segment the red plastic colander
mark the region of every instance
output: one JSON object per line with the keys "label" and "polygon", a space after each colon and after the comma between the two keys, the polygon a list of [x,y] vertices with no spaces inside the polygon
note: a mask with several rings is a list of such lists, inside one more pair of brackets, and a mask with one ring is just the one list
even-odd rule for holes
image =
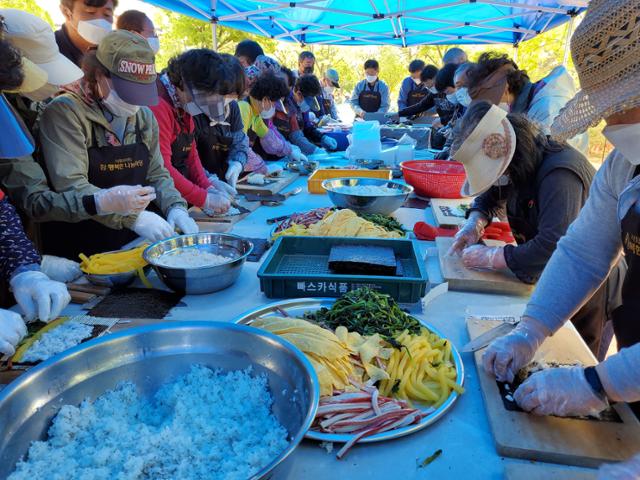
{"label": "red plastic colander", "polygon": [[461,198],[460,191],[466,179],[466,174],[463,166],[460,162],[441,160],[414,160],[402,162],[400,165],[405,180],[409,185],[413,186],[417,195],[429,198]]}

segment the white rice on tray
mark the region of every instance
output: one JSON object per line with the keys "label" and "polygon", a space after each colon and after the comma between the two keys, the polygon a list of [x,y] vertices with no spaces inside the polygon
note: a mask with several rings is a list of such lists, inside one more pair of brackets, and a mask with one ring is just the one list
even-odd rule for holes
{"label": "white rice on tray", "polygon": [[345,194],[361,196],[389,196],[401,194],[401,190],[396,189],[383,186],[369,185],[364,185],[348,186],[345,185],[334,188],[334,192]]}
{"label": "white rice on tray", "polygon": [[209,266],[214,266],[229,262],[232,258],[227,257],[195,248],[188,248],[180,251],[166,253],[160,256],[155,262],[158,265],[173,268],[195,268]]}
{"label": "white rice on tray", "polygon": [[141,399],[132,383],[126,382],[105,393],[92,402],[86,400],[78,407],[67,405],[61,408],[50,427],[48,440],[32,442],[26,461],[20,461],[8,480],[58,480],[74,479],[93,480],[178,479],[182,480],[199,479],[245,480],[267,465],[288,446],[287,432],[271,412],[272,400],[265,375],[251,376],[251,370],[223,372],[194,364],[189,373],[161,387],[151,400]]}
{"label": "white rice on tray", "polygon": [[46,332],[37,340],[31,346],[27,351],[20,362],[29,363],[33,363],[43,361],[53,356],[77,345],[92,335],[93,330],[93,326],[71,320],[69,320],[56,327],[51,330]]}

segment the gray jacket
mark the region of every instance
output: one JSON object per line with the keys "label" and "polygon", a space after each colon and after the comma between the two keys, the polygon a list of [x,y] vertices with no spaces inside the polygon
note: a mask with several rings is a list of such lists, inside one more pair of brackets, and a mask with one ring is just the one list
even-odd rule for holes
{"label": "gray jacket", "polygon": [[[617,262],[622,251],[621,232],[621,220],[640,198],[640,176],[632,179],[636,166],[614,150],[595,176],[586,204],[563,238],[559,242],[539,281],[536,289],[527,307],[525,314],[539,320],[554,332],[582,306],[606,279],[611,269]],[[613,401],[640,401],[640,343],[632,347],[622,350],[599,365],[598,370],[604,387]]]}

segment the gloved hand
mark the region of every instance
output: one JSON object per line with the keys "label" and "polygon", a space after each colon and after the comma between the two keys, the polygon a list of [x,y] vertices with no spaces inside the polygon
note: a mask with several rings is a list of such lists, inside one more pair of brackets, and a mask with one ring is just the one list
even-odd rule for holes
{"label": "gloved hand", "polygon": [[243,167],[241,163],[236,161],[230,161],[225,176],[226,181],[234,190],[239,177],[243,171]]}
{"label": "gloved hand", "polygon": [[[189,215],[186,209],[182,207],[172,207],[167,214],[167,221],[172,229],[173,230],[179,229],[184,234],[194,234],[199,232],[199,228],[196,222]],[[208,193],[206,197],[210,197]]]}
{"label": "gloved hand", "polygon": [[462,228],[457,232],[454,238],[454,242],[447,253],[450,256],[460,254],[465,248],[478,243],[484,232],[484,228],[488,223],[487,219],[478,211],[473,211]]}
{"label": "gloved hand", "polygon": [[202,207],[206,211],[210,211],[217,214],[221,214],[227,212],[231,205],[230,200],[228,196],[221,192],[208,191],[204,206]]}
{"label": "gloved hand", "polygon": [[143,187],[139,185],[134,186],[126,185],[120,185],[108,189],[104,189],[94,194],[97,213],[101,215],[106,214],[130,215],[145,210],[149,203],[156,198],[154,187]]}
{"label": "gloved hand", "polygon": [[82,272],[79,263],[65,258],[48,255],[43,255],[40,267],[41,271],[51,279],[55,281],[66,283],[70,282],[82,276]]}
{"label": "gloved hand", "polygon": [[553,333],[540,322],[530,317],[524,317],[512,332],[493,341],[487,348],[482,359],[485,370],[496,377],[499,381],[513,382],[515,376],[520,369],[530,363],[535,353],[546,338]]}
{"label": "gloved hand", "polygon": [[19,314],[10,310],[0,309],[0,353],[8,355],[13,355],[15,352],[15,347],[19,342],[27,333],[26,325]]}
{"label": "gloved hand", "polygon": [[208,179],[212,187],[216,190],[224,193],[231,197],[235,197],[237,194],[237,190],[233,187],[227,183],[218,179],[217,175],[210,175]]}
{"label": "gloved hand", "polygon": [[283,168],[280,164],[276,164],[270,163],[271,164],[267,164],[267,174],[270,176],[278,176],[283,172]]}
{"label": "gloved hand", "polygon": [[132,228],[133,231],[140,236],[153,243],[160,241],[175,235],[173,227],[159,215],[145,210],[145,211],[140,212]]}
{"label": "gloved hand", "polygon": [[308,161],[307,157],[304,155],[299,147],[295,145],[291,145],[291,159],[297,162],[304,161]]}
{"label": "gloved hand", "polygon": [[464,249],[462,256],[462,261],[464,266],[470,269],[477,269],[500,270],[506,269],[507,267],[504,255],[504,248],[500,247],[488,247],[484,245],[476,244]]}
{"label": "gloved hand", "polygon": [[598,471],[598,480],[636,480],[640,478],[640,453],[628,460],[623,462],[602,465]]}
{"label": "gloved hand", "polygon": [[323,135],[321,138],[321,145],[328,150],[336,150],[338,145],[337,140],[327,135]]}
{"label": "gloved hand", "polygon": [[325,154],[328,152],[325,149],[318,147],[313,151],[313,153],[311,154],[316,155]]}
{"label": "gloved hand", "polygon": [[48,322],[58,317],[62,311],[69,303],[71,299],[65,284],[52,280],[43,273],[39,271],[26,271],[16,275],[11,279],[10,283],[15,299],[23,311],[26,321],[30,321],[35,319],[39,319],[44,322]]}
{"label": "gloved hand", "polygon": [[560,367],[558,368],[550,368],[532,374],[514,393],[514,399],[522,409],[537,415],[552,415],[564,417],[569,416],[595,416],[609,406],[606,398],[602,398],[595,393],[586,379],[583,367]]}

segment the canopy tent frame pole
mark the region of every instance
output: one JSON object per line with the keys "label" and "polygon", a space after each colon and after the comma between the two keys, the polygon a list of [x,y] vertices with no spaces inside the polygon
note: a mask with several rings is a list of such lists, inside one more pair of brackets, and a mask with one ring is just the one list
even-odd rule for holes
{"label": "canopy tent frame pole", "polygon": [[217,0],[211,0],[211,20],[212,36],[213,50],[217,52],[218,50],[218,20],[216,14]]}
{"label": "canopy tent frame pole", "polygon": [[567,32],[565,40],[565,44],[563,60],[562,65],[566,67],[568,62],[570,50],[570,41],[572,34],[575,15],[571,15],[568,25]]}

